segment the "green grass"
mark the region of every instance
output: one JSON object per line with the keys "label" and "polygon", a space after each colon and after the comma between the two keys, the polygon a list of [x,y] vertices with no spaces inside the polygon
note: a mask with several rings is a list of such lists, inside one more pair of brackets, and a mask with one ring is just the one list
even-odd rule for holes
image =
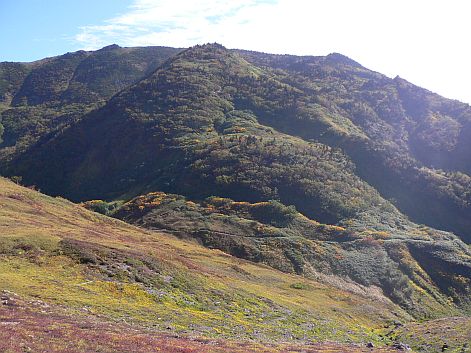
{"label": "green grass", "polygon": [[[115,217],[145,228],[168,230],[183,237],[190,236],[199,240],[204,245],[253,262],[262,263],[287,273],[295,273],[311,278],[318,278],[319,274],[334,274],[339,277],[347,278],[373,292],[377,286],[382,289],[384,294],[418,318],[434,318],[458,315],[466,312],[469,299],[468,275],[457,276],[454,270],[465,271],[470,265],[470,255],[444,234],[430,228],[420,227],[403,220],[401,230],[391,229],[386,223],[379,229],[365,227],[355,221],[345,222],[344,227],[322,224],[301,214],[292,206],[288,207],[277,201],[251,203],[231,200],[227,198],[215,197],[191,201],[180,195],[153,192],[135,198],[119,207],[111,214]],[[93,201],[84,204],[89,208],[94,209],[103,202]],[[455,288],[455,292],[445,294],[450,288]]]}
{"label": "green grass", "polygon": [[[29,303],[9,292],[2,292],[2,302],[6,300],[8,304],[0,306],[0,351],[4,353],[16,353],[20,352],[77,353],[87,352],[92,353],[132,352],[139,353],[157,352],[176,353],[224,353],[228,352],[235,353],[338,353],[347,351],[353,353],[365,352],[365,347],[351,344],[327,343],[285,343],[281,344],[267,343],[259,343],[252,341],[209,339],[187,335],[177,336],[173,334],[161,333],[153,329],[145,329],[123,322],[112,323],[96,316],[84,314],[77,317],[71,316],[38,300]],[[381,348],[368,352],[393,352],[393,349]]]}
{"label": "green grass", "polygon": [[437,353],[442,351],[457,353],[471,352],[471,318],[467,317],[451,317],[427,322],[417,323],[411,323],[397,328],[393,330],[390,336],[394,339],[407,342],[418,352]]}
{"label": "green grass", "polygon": [[209,250],[194,243],[180,240],[170,235],[142,230],[119,221],[86,210],[63,199],[50,198],[0,178],[0,257],[0,288],[14,292],[23,298],[39,300],[61,307],[74,314],[90,313],[112,320],[125,320],[141,326],[207,336],[267,341],[302,340],[352,342],[382,342],[378,329],[386,322],[398,318],[407,319],[407,315],[386,300],[376,301],[310,280],[287,274],[229,256],[217,250]]}

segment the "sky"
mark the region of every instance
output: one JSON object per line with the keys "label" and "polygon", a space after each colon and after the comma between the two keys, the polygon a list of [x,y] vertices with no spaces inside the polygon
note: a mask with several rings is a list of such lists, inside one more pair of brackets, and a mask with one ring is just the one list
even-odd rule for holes
{"label": "sky", "polygon": [[81,49],[92,50],[114,43],[123,46],[137,46],[158,45],[177,47],[187,47],[198,44],[217,42],[227,47],[283,54],[310,55],[324,55],[334,52],[342,53],[366,67],[392,77],[398,75],[411,82],[447,97],[471,103],[471,48],[469,38],[471,31],[471,1],[466,0],[175,0],[0,0],[0,61],[30,61]]}

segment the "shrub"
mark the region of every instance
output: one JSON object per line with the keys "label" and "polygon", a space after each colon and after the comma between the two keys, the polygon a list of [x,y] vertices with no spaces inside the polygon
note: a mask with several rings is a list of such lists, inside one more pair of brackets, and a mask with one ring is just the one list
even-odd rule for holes
{"label": "shrub", "polygon": [[92,211],[105,215],[110,215],[114,212],[122,205],[121,201],[108,202],[101,200],[92,200],[84,203],[82,203],[82,206]]}
{"label": "shrub", "polygon": [[271,200],[272,201],[254,204],[250,211],[253,217],[257,220],[263,223],[267,223],[276,227],[285,227],[289,225],[296,216],[297,212],[295,206],[286,206],[279,201]]}
{"label": "shrub", "polygon": [[0,145],[3,141],[2,137],[4,132],[4,127],[0,122]]}

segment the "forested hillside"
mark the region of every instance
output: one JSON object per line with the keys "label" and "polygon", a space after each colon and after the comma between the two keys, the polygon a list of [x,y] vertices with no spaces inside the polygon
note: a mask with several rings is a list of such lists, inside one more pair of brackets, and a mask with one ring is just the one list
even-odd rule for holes
{"label": "forested hillside", "polygon": [[[287,204],[295,204],[301,211],[331,223],[362,210],[376,208],[374,190],[364,191],[361,185],[367,183],[414,221],[454,232],[469,242],[470,180],[469,134],[471,113],[469,105],[445,99],[398,78],[393,80],[364,68],[340,54],[318,57],[281,56],[249,52],[229,51],[218,45],[209,45],[190,49],[172,59],[146,79],[117,95],[102,108],[91,113],[84,119],[76,117],[86,110],[83,106],[76,112],[76,103],[91,104],[108,97],[153,69],[176,50],[158,48],[128,49],[108,47],[91,55],[80,52],[53,59],[28,75],[12,100],[13,107],[1,114],[4,127],[4,153],[11,150],[6,147],[31,138],[32,124],[38,127],[36,138],[73,119],[68,113],[59,117],[41,105],[43,95],[63,109],[65,101],[74,103],[65,107],[74,108],[73,117],[83,121],[57,136],[48,135],[29,151],[20,156],[5,170],[10,174],[24,174],[25,180],[55,194],[64,194],[76,200],[117,197],[132,190],[137,195],[152,183],[158,188],[190,195],[196,190],[205,196],[216,195],[254,200],[276,198]],[[40,154],[61,143],[70,145],[71,149],[57,148],[73,157],[53,168],[44,168],[45,175],[29,175],[24,170],[34,170],[28,159],[43,164]],[[91,56],[76,71],[68,88],[60,90],[62,77],[48,76],[53,84],[31,85],[51,65],[62,65],[59,71],[64,78],[81,56]],[[207,191],[189,185],[190,190],[183,190],[185,175],[193,173],[199,178],[208,178],[204,163],[195,164],[196,159],[207,162],[213,182]],[[239,159],[239,166],[225,166],[234,170],[220,173],[215,163],[230,164],[230,155]],[[24,71],[18,70],[17,76],[10,78],[7,92],[13,91]],[[266,163],[259,163],[260,170],[242,167],[258,159],[266,159]],[[99,185],[105,174],[113,181],[104,188]],[[104,57],[103,61],[113,70],[91,64]],[[122,68],[113,61],[117,51],[124,63]],[[74,149],[82,151],[86,150],[79,160],[73,159]],[[165,188],[171,179],[180,180],[180,185]],[[88,62],[99,74],[85,70]],[[164,171],[178,165],[180,172]],[[290,171],[276,170],[288,164]],[[26,107],[15,107],[26,100]],[[85,132],[78,142],[72,140]],[[218,195],[215,188],[225,188]],[[269,171],[263,171],[264,164],[269,166]],[[68,162],[76,169],[69,171]],[[56,164],[59,157],[48,162]]]}
{"label": "forested hillside", "polygon": [[122,48],[115,44],[94,52],[79,51],[30,63],[1,62],[0,67],[0,159],[4,161],[19,153],[23,152],[41,137],[55,132],[71,123],[87,112],[100,106],[114,94],[141,79],[153,71],[167,59],[179,52],[179,49],[162,47]]}

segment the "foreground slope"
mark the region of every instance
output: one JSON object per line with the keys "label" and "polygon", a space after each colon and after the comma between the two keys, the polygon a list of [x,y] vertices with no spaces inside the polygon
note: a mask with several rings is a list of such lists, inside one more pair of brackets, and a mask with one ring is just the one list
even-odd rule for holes
{"label": "foreground slope", "polygon": [[[0,319],[0,349],[5,352],[37,351],[60,352],[151,352],[155,351],[178,352],[310,352],[395,352],[395,348],[367,349],[364,342],[387,343],[401,347],[410,344],[420,351],[440,352],[445,344],[450,352],[466,352],[470,344],[470,318],[447,318],[423,323],[411,322],[409,316],[378,293],[361,292],[351,284],[349,292],[297,276],[289,275],[228,256],[216,250],[209,250],[191,242],[179,240],[168,234],[146,231],[86,210],[63,199],[48,197],[0,178],[0,288],[1,292]],[[340,344],[331,341],[359,342]]]}
{"label": "foreground slope", "polygon": [[[216,250],[210,250],[191,242],[179,240],[167,233],[146,231],[86,210],[63,199],[51,198],[0,178],[0,287],[3,291],[1,311],[2,326],[16,325],[13,337],[18,334],[18,340],[3,341],[11,345],[13,353],[20,343],[39,349],[53,337],[70,337],[71,342],[79,339],[86,345],[96,337],[103,340],[113,337],[116,345],[125,344],[116,337],[116,331],[124,330],[125,337],[143,337],[146,344],[159,346],[153,335],[160,331],[181,335],[183,340],[187,335],[276,342],[307,342],[316,341],[356,342],[363,345],[372,340],[377,344],[392,342],[381,334],[380,328],[394,321],[409,321],[409,316],[379,293],[358,294],[234,258]],[[37,325],[50,328],[47,335],[39,334],[35,340],[24,338],[38,331]],[[331,344],[333,353],[344,348],[354,351],[355,347]],[[88,328],[95,326],[103,328],[104,332],[94,336]],[[305,351],[322,351],[321,346],[304,346]],[[81,328],[77,337],[71,330],[78,324]],[[110,322],[125,322],[110,329]],[[132,332],[125,328],[132,324]]]}
{"label": "foreground slope", "polygon": [[467,352],[471,351],[471,344],[470,340],[471,334],[471,318],[460,317],[458,318],[445,318],[422,323],[411,323],[403,326],[399,326],[392,331],[391,335],[396,339],[407,342],[418,351],[430,353],[447,352]]}
{"label": "foreground slope", "polygon": [[8,303],[0,309],[0,324],[3,328],[0,332],[0,350],[4,353],[13,353],[29,351],[55,353],[63,352],[72,353],[94,352],[107,353],[127,352],[140,353],[160,352],[173,353],[256,353],[338,353],[347,351],[351,353],[387,353],[397,352],[396,348],[384,347],[373,349],[357,344],[340,344],[332,342],[286,343],[258,343],[254,341],[242,341],[180,336],[174,334],[162,333],[125,323],[112,322],[92,316],[85,316],[75,317],[61,313],[41,301],[25,302],[9,292],[4,291],[2,295],[2,301]]}

